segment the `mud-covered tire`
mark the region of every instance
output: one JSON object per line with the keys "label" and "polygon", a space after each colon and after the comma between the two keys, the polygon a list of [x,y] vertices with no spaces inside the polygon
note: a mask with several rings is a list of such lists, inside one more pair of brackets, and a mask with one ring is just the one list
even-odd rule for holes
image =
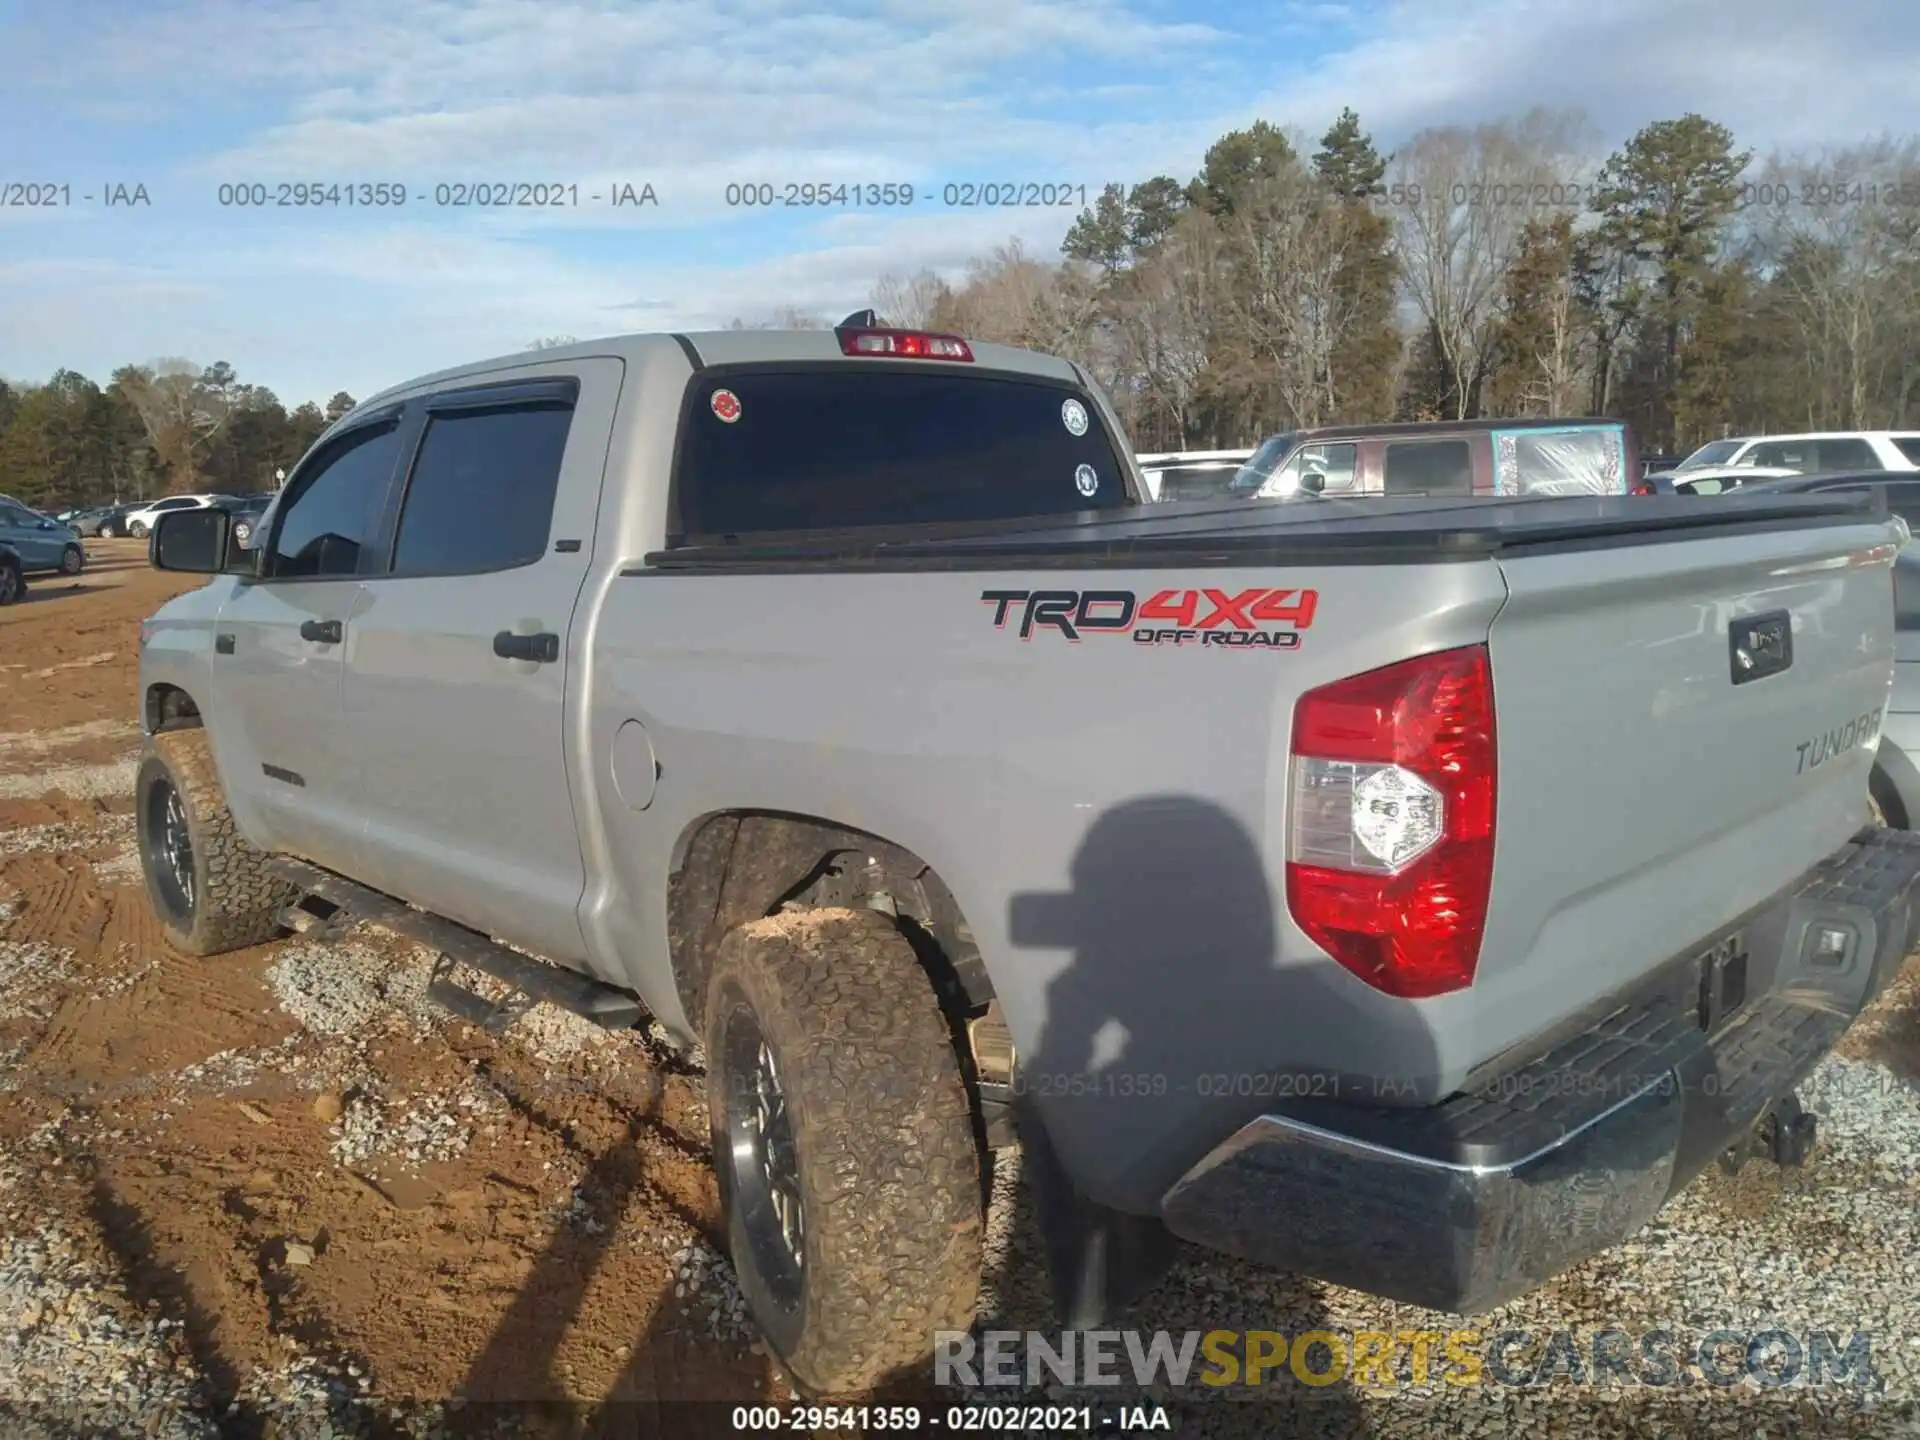
{"label": "mud-covered tire", "polygon": [[[148,741],[136,776],[136,837],[149,896],[169,943],[188,954],[207,956],[262,943],[283,933],[277,916],[297,898],[297,890],[267,870],[268,856],[241,838],[233,822],[203,728],[160,732]],[[169,790],[180,797],[191,850],[190,889],[175,882],[165,851],[163,818]]]}
{"label": "mud-covered tire", "polygon": [[[704,1029],[715,1156],[731,1251],[741,1288],[770,1346],[801,1389],[816,1396],[848,1395],[925,1364],[938,1331],[965,1331],[973,1323],[982,1263],[981,1163],[962,1074],[934,990],[909,943],[886,917],[866,910],[823,909],[790,912],[737,926],[719,944],[707,985]],[[743,1203],[733,1129],[752,1096],[751,1066],[741,1061],[743,1039],[763,1041],[774,1062],[791,1127],[791,1152],[804,1224],[797,1283],[762,1262]]]}
{"label": "mud-covered tire", "polygon": [[69,545],[63,550],[59,568],[61,574],[69,577],[81,574],[85,567],[85,553],[80,545]]}

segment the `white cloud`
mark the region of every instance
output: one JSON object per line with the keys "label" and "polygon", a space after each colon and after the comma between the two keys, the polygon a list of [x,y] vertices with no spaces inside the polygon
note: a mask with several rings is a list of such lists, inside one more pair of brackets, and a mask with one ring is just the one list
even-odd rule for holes
{"label": "white cloud", "polygon": [[[1223,30],[1173,19],[1174,5],[1102,0],[851,0],[837,13],[800,13],[784,0],[470,0],[336,0],[330,4],[211,0],[127,9],[102,26],[82,6],[0,33],[22,96],[76,135],[125,135],[128,155],[82,154],[72,168],[168,180],[169,208],[58,227],[0,211],[0,369],[32,376],[66,363],[97,373],[152,352],[225,358],[293,399],[356,390],[556,333],[705,326],[789,304],[831,315],[862,305],[877,274],[929,267],[951,274],[1012,236],[1051,256],[1075,210],[790,212],[780,217],[783,253],[733,265],[722,257],[764,251],[767,217],[727,209],[728,182],[1017,180],[1133,183],[1159,172],[1187,177],[1220,133],[1262,117],[1315,136],[1349,103],[1387,150],[1421,126],[1514,116],[1537,104],[1585,108],[1612,147],[1645,122],[1698,109],[1758,149],[1920,130],[1909,0],[1860,0],[1824,11],[1781,0],[1616,0],[1312,0],[1239,10]],[[579,184],[579,210],[347,214],[312,211],[240,218],[212,206],[213,186],[232,178],[442,181],[521,180]],[[654,184],[659,210],[596,208],[583,196],[617,182]],[[57,122],[40,138],[67,143]]]}

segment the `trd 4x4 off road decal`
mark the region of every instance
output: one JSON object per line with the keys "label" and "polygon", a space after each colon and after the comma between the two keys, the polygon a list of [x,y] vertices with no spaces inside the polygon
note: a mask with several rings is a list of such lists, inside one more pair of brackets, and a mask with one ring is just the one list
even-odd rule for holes
{"label": "trd 4x4 off road decal", "polygon": [[1086,635],[1129,635],[1136,644],[1241,649],[1289,650],[1298,648],[1318,606],[1315,590],[1254,588],[1233,592],[1210,588],[1160,590],[1142,602],[1133,591],[1039,591],[993,590],[982,592],[981,600],[994,607],[994,626],[1004,629],[1016,614],[1020,639],[1029,641],[1037,627],[1054,630],[1076,644]]}

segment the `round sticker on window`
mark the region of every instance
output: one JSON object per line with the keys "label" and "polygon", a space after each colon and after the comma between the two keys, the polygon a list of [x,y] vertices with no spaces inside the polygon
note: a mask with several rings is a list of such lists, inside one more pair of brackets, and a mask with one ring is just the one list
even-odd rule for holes
{"label": "round sticker on window", "polygon": [[709,402],[713,414],[723,422],[731,424],[739,419],[742,408],[740,400],[735,393],[728,389],[723,388],[715,390]]}
{"label": "round sticker on window", "polygon": [[1068,399],[1063,404],[1061,413],[1064,426],[1073,435],[1078,437],[1086,435],[1089,425],[1088,414],[1082,403],[1075,399]]}
{"label": "round sticker on window", "polygon": [[1090,464],[1080,464],[1075,471],[1076,485],[1081,495],[1091,497],[1097,492],[1099,481],[1095,470]]}

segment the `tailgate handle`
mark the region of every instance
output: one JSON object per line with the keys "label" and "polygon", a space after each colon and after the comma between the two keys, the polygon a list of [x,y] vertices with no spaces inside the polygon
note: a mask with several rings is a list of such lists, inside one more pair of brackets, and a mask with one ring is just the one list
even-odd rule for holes
{"label": "tailgate handle", "polygon": [[1792,665],[1792,627],[1790,613],[1783,610],[1746,617],[1732,622],[1729,627],[1730,661],[1732,684],[1740,685],[1785,671]]}

